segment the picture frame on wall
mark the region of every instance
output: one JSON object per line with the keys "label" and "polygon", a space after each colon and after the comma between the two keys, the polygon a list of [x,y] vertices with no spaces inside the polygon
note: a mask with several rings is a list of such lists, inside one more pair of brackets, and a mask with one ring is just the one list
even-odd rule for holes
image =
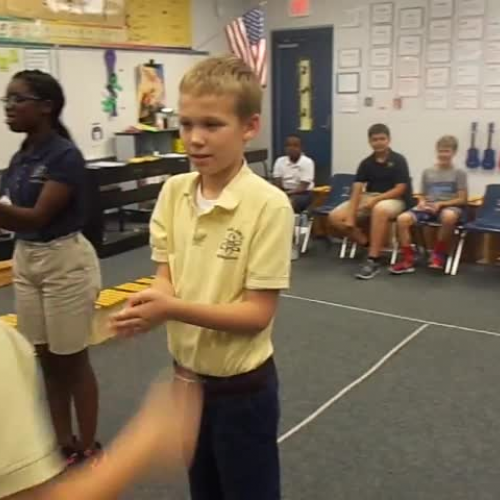
{"label": "picture frame on wall", "polygon": [[388,90],[392,89],[392,70],[388,69],[378,69],[376,70],[371,70],[369,77],[369,88],[373,90]]}
{"label": "picture frame on wall", "polygon": [[456,86],[476,86],[480,84],[480,69],[478,65],[465,64],[463,65],[458,65],[455,69],[455,77],[454,82]]}
{"label": "picture frame on wall", "polygon": [[401,56],[417,56],[421,55],[422,49],[422,36],[418,35],[402,35],[399,37],[398,50],[398,54]]}
{"label": "picture frame on wall", "polygon": [[345,73],[337,73],[336,78],[336,90],[337,94],[358,94],[360,91],[360,73],[356,72],[347,72]]}
{"label": "picture frame on wall", "polygon": [[487,43],[486,50],[485,62],[487,63],[494,64],[500,64],[500,41],[491,41]]}
{"label": "picture frame on wall", "polygon": [[370,65],[373,67],[388,67],[392,66],[393,54],[393,50],[391,46],[386,47],[373,47],[370,52]]}
{"label": "picture frame on wall", "polygon": [[484,16],[486,11],[486,0],[458,0],[458,13],[459,17],[463,17]]}
{"label": "picture frame on wall", "polygon": [[425,105],[426,109],[431,110],[446,110],[448,107],[448,91],[444,90],[427,90],[425,93]]}
{"label": "picture frame on wall", "polygon": [[397,95],[400,97],[418,97],[420,93],[420,78],[399,78],[398,82]]}
{"label": "picture frame on wall", "polygon": [[458,25],[458,40],[478,40],[483,38],[484,32],[484,23],[483,18],[479,17],[473,18],[464,18],[459,20]]}
{"label": "picture frame on wall", "polygon": [[377,26],[372,26],[371,31],[371,46],[385,46],[392,45],[393,35],[393,27],[390,25],[375,25]]}
{"label": "picture frame on wall", "polygon": [[454,13],[454,0],[431,0],[430,11],[430,15],[431,19],[452,18]]}
{"label": "picture frame on wall", "polygon": [[446,64],[451,62],[452,52],[452,47],[451,43],[447,42],[436,42],[428,44],[427,49],[427,62],[435,64]]}
{"label": "picture frame on wall", "polygon": [[411,56],[405,56],[399,58],[397,68],[398,66],[398,77],[403,78],[409,78],[420,77],[421,73],[421,61],[419,57]]}
{"label": "picture frame on wall", "polygon": [[394,19],[394,3],[390,2],[381,2],[372,4],[371,9],[371,25],[392,24]]}
{"label": "picture frame on wall", "polygon": [[400,10],[399,17],[399,29],[421,29],[424,24],[424,9],[421,7],[414,7],[410,8],[404,8]]}
{"label": "picture frame on wall", "polygon": [[453,24],[452,19],[438,19],[434,20],[431,20],[429,24],[429,41],[448,41],[452,39],[453,35]]}
{"label": "picture frame on wall", "polygon": [[448,88],[450,83],[451,71],[449,67],[429,67],[426,71],[426,87],[430,89],[441,88]]}
{"label": "picture frame on wall", "polygon": [[344,69],[360,68],[362,64],[362,53],[361,49],[355,48],[349,49],[339,49],[338,54],[339,68]]}
{"label": "picture frame on wall", "polygon": [[487,39],[490,41],[500,41],[500,17],[496,18],[489,19],[487,27]]}
{"label": "picture frame on wall", "polygon": [[479,62],[483,56],[483,44],[481,40],[467,40],[465,41],[458,41],[455,45],[455,60],[458,62]]}

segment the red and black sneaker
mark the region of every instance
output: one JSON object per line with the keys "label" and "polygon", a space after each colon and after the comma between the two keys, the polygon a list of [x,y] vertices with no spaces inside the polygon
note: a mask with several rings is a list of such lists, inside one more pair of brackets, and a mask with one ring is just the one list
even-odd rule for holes
{"label": "red and black sneaker", "polygon": [[405,259],[395,264],[389,268],[390,272],[395,275],[410,274],[415,272],[415,269],[413,260],[409,260]]}
{"label": "red and black sneaker", "polygon": [[429,262],[429,268],[437,270],[444,270],[446,263],[446,255],[441,253],[436,252],[432,252],[431,258]]}

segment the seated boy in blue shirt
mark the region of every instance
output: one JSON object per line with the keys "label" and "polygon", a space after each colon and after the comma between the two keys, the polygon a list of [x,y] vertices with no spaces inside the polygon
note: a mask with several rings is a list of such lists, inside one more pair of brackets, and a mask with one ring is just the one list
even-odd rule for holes
{"label": "seated boy in blue shirt", "polygon": [[423,197],[419,204],[413,209],[402,214],[397,218],[398,235],[402,253],[402,260],[391,267],[391,273],[398,274],[414,273],[414,252],[411,245],[411,227],[415,224],[423,222],[437,222],[441,224],[430,260],[429,267],[440,270],[444,268],[450,240],[458,223],[462,219],[467,201],[467,175],[465,171],[454,168],[453,161],[458,149],[458,142],[456,138],[451,136],[443,136],[437,143],[437,162],[435,166],[427,169],[423,172],[421,192]]}

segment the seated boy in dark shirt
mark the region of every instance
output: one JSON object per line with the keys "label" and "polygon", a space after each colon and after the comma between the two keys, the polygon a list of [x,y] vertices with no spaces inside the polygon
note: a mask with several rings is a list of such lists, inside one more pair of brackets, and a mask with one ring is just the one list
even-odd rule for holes
{"label": "seated boy in dark shirt", "polygon": [[[356,275],[360,279],[372,279],[380,270],[379,258],[383,247],[390,221],[394,220],[407,207],[410,195],[410,181],[408,165],[406,159],[400,154],[390,150],[390,129],[382,123],[371,126],[368,132],[369,141],[374,153],[362,161],[358,168],[350,199],[337,207],[329,214],[329,221],[334,229],[360,245],[369,247],[368,258]],[[364,233],[358,225],[360,221],[370,217],[370,232],[369,236]]]}

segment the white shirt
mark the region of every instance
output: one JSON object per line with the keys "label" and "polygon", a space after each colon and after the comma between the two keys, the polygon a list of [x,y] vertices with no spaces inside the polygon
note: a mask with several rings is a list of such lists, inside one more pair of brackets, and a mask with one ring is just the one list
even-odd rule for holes
{"label": "white shirt", "polygon": [[305,155],[303,153],[296,162],[292,162],[288,156],[282,156],[276,160],[273,170],[273,177],[282,179],[283,188],[286,190],[292,190],[298,188],[301,182],[305,182],[309,183],[308,190],[311,190],[314,186],[315,165],[313,160]]}
{"label": "white shirt", "polygon": [[207,199],[203,196],[201,188],[201,184],[198,184],[196,195],[196,202],[198,210],[198,213],[201,214],[210,211],[214,206],[217,200],[211,200]]}

